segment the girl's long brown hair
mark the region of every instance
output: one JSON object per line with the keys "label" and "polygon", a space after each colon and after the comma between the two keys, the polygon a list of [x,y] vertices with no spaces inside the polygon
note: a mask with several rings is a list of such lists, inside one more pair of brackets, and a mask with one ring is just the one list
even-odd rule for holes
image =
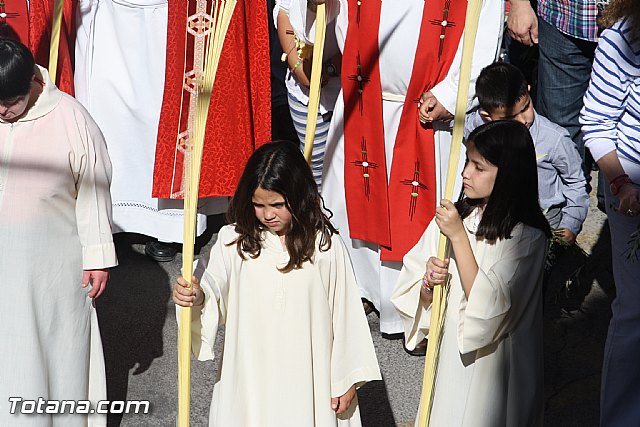
{"label": "girl's long brown hair", "polygon": [[313,262],[313,256],[316,250],[316,237],[320,232],[320,241],[318,250],[325,251],[331,247],[331,236],[338,233],[324,212],[321,198],[309,167],[296,144],[286,141],[277,141],[265,144],[256,150],[249,159],[240,180],[227,212],[227,218],[230,223],[235,223],[235,230],[240,236],[228,245],[236,244],[238,254],[245,260],[247,255],[254,259],[260,255],[262,247],[262,233],[266,227],[256,218],[252,200],[253,195],[257,188],[279,193],[283,196],[287,208],[292,216],[291,229],[286,233],[285,241],[290,260],[280,271],[285,272],[301,268],[303,263],[307,261]]}

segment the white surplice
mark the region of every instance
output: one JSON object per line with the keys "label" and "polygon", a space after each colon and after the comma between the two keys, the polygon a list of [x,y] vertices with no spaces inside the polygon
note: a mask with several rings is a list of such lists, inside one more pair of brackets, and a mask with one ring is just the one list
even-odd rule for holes
{"label": "white surplice", "polygon": [[303,267],[284,274],[276,269],[287,264],[289,257],[276,234],[265,231],[261,254],[255,259],[242,260],[234,244],[226,246],[238,237],[232,224],[222,228],[208,258],[195,269],[205,293],[204,306],[192,308],[192,346],[194,354],[201,360],[213,359],[213,347],[218,325],[225,325],[225,340],[220,373],[214,388],[210,414],[210,426],[223,427],[233,426],[296,427],[360,426],[360,415],[355,400],[346,415],[338,418],[330,406],[330,398],[342,396],[352,385],[381,378],[368,325],[363,312],[351,265],[340,236],[333,235],[331,249],[325,252],[317,251],[313,263],[305,262]]}
{"label": "white surplice", "polygon": [[[449,269],[451,278],[434,393],[434,401],[430,421],[432,426],[465,427],[522,427],[542,425],[543,401],[542,279],[547,241],[541,230],[519,224],[513,230],[510,239],[498,240],[494,245],[476,238],[472,231],[476,229],[476,216],[472,213],[464,223],[479,270],[468,299],[464,294],[454,256],[452,254]],[[437,255],[439,229],[433,220],[418,243],[404,257],[402,270],[391,300],[403,319],[407,348],[414,348],[428,333],[431,311],[420,302],[420,292],[428,258]]]}
{"label": "white surplice", "polygon": [[[397,333],[402,331],[402,323],[389,300],[402,264],[398,262],[381,262],[377,244],[355,239],[348,239],[348,222],[344,189],[344,101],[341,93],[336,104],[328,137],[325,157],[322,193],[327,207],[334,214],[332,221],[345,237],[362,296],[372,302],[380,312],[380,331],[387,333]],[[414,66],[421,66],[414,63],[424,5],[429,3],[422,0],[382,1],[379,35],[379,62],[382,91],[387,173],[391,171],[393,149],[407,90]],[[469,96],[469,103],[475,96],[475,80],[483,68],[495,60],[499,49],[503,23],[503,2],[499,0],[484,0],[482,8],[474,51]],[[448,165],[451,136],[449,124],[435,123],[435,145],[437,197],[438,202],[444,189]],[[462,37],[449,72],[443,81],[430,90],[448,111],[454,112],[461,57]],[[305,42],[313,43],[315,32],[315,18],[307,7],[307,0],[292,0],[289,16],[297,34],[305,34]],[[344,47],[348,24],[348,11],[347,0],[334,0],[327,2],[329,20],[336,19],[336,36],[341,52]],[[461,172],[465,157],[463,152],[457,169]],[[455,198],[461,187],[461,181],[455,187]]]}
{"label": "white surplice", "polygon": [[[157,135],[164,89],[168,7],[167,0],[116,1],[112,0],[79,0],[77,13],[76,61],[74,79],[77,99],[87,108],[104,133],[113,165],[112,199],[114,232],[133,232],[155,237],[164,242],[183,242],[183,204],[181,200],[151,198]],[[206,228],[206,214],[224,212],[227,198],[201,199],[196,232],[199,236]]]}
{"label": "white surplice", "polygon": [[92,301],[87,296],[88,290],[81,288],[83,270],[107,268],[117,264],[110,226],[111,203],[109,192],[111,166],[102,134],[85,109],[74,99],[58,90],[51,82],[46,70],[39,68],[38,76],[44,83],[43,92],[24,117],[13,123],[0,122],[0,284],[2,288],[0,334],[2,345],[0,352],[0,426],[74,427],[107,425],[105,417],[88,417],[81,415],[10,415],[9,397],[19,397],[25,400],[71,400],[106,400],[106,382],[101,342]]}

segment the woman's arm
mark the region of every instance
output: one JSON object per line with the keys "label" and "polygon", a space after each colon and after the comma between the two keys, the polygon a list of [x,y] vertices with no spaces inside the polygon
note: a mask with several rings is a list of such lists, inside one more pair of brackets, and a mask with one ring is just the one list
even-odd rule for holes
{"label": "woman's arm", "polygon": [[611,28],[602,33],[596,52],[590,83],[584,98],[584,106],[580,113],[580,121],[584,135],[585,144],[596,161],[601,171],[610,183],[618,179],[619,212],[628,215],[634,215],[640,212],[640,193],[637,188],[633,186],[628,178],[624,178],[625,172],[618,158],[617,152],[618,138],[618,125],[625,111],[627,99],[632,79],[627,73],[630,66],[627,57],[631,57],[630,47],[619,29]]}
{"label": "woman's arm", "polygon": [[310,87],[310,75],[311,61],[299,58],[297,47],[295,32],[287,14],[284,10],[280,9],[277,18],[277,29],[278,37],[282,47],[283,51],[286,55],[286,60],[291,71],[300,84],[306,87]]}
{"label": "woman's arm", "polygon": [[[631,181],[627,176],[626,181],[624,178],[616,196],[618,197],[619,203],[616,209],[621,213],[625,215],[634,216],[640,213],[640,191]],[[620,162],[616,151],[612,151],[600,158],[597,163],[600,170],[610,182],[618,177],[623,177],[625,172]]]}

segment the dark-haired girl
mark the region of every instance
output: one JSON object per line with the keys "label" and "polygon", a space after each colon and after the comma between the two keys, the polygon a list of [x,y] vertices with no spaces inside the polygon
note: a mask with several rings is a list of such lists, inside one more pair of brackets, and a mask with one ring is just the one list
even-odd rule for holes
{"label": "dark-haired girl", "polygon": [[[435,217],[417,245],[405,256],[403,268],[392,299],[404,322],[407,348],[412,348],[428,334],[432,289],[449,281],[449,289],[430,425],[489,427],[541,425],[543,396],[542,313],[541,285],[547,238],[551,232],[538,204],[536,157],[533,143],[527,127],[514,121],[495,121],[479,127],[468,137],[467,160],[463,173],[464,197],[457,205],[448,200],[442,200]],[[439,233],[449,238],[452,250],[449,258],[436,259]]]}
{"label": "dark-haired girl", "polygon": [[289,142],[273,142],[260,147],[249,159],[227,212],[230,225],[222,228],[209,257],[197,268],[191,291],[183,278],[179,278],[173,292],[173,299],[179,306],[192,306],[193,353],[201,360],[213,359],[213,347],[218,325],[225,325],[225,340],[220,376],[215,384],[210,413],[210,426],[360,426],[360,420],[355,393],[356,387],[367,381],[380,379],[377,361],[351,265],[343,243],[323,211],[319,194],[310,170],[298,148]]}

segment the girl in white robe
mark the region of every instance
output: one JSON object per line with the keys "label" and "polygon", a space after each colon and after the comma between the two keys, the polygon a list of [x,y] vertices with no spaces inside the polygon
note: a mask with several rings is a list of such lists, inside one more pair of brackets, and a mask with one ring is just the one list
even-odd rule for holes
{"label": "girl in white robe", "polygon": [[225,326],[225,339],[222,363],[214,389],[210,412],[210,426],[282,427],[315,426],[361,426],[355,389],[365,382],[381,378],[368,326],[363,311],[351,264],[343,243],[321,208],[321,200],[310,170],[296,145],[285,141],[266,144],[257,150],[249,159],[227,213],[231,224],[222,228],[208,259],[197,267],[192,291],[181,277],[173,291],[173,300],[180,306],[192,306],[192,350],[199,360],[212,359],[214,341],[219,324]]}
{"label": "girl in white robe", "polygon": [[[403,267],[391,300],[403,318],[407,348],[412,348],[428,334],[432,288],[449,282],[443,334],[438,363],[430,425],[488,427],[542,425],[543,395],[543,362],[541,282],[549,227],[538,205],[536,157],[532,140],[526,127],[514,121],[497,121],[480,126],[469,136],[466,164],[462,174],[465,197],[455,205],[451,201],[442,200],[435,217],[418,243],[403,259]],[[436,259],[440,231],[449,239],[452,250],[450,258]]]}

